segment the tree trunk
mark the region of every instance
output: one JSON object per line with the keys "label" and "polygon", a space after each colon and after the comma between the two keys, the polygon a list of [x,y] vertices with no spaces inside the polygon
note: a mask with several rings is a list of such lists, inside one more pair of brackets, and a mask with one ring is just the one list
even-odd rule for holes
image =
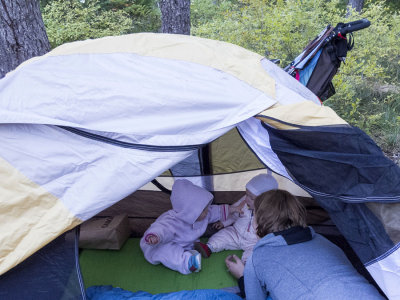
{"label": "tree trunk", "polygon": [[354,9],[358,12],[361,12],[362,9],[364,4],[364,0],[349,0],[348,2],[348,6],[353,8]]}
{"label": "tree trunk", "polygon": [[165,33],[183,34],[190,35],[190,0],[160,0],[159,3],[162,16],[162,32]]}
{"label": "tree trunk", "polygon": [[38,0],[0,0],[0,78],[4,77],[6,73],[14,69],[24,61],[35,56],[42,55],[50,50],[50,44],[45,29],[41,14]]}

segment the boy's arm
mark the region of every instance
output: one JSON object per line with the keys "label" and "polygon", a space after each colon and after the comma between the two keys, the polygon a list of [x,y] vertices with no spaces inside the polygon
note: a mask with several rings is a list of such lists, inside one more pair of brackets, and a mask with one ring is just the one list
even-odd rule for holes
{"label": "boy's arm", "polygon": [[246,263],[244,271],[244,285],[246,297],[248,299],[266,299],[266,293],[263,288],[256,274],[252,260],[252,257],[250,256]]}

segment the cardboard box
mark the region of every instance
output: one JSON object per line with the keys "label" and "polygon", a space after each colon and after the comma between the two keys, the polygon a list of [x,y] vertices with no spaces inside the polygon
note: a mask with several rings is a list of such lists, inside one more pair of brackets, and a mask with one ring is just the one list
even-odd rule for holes
{"label": "cardboard box", "polygon": [[79,247],[89,249],[104,249],[119,250],[128,238],[130,235],[130,228],[127,214],[113,216],[98,218],[93,218],[83,223],[80,228],[80,232]]}

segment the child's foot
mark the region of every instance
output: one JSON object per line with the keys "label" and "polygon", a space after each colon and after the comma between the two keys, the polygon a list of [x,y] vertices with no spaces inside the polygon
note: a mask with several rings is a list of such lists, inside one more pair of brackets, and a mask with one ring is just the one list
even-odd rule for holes
{"label": "child's foot", "polygon": [[189,252],[193,255],[189,258],[188,267],[191,272],[199,272],[201,269],[201,256],[199,252],[195,250],[190,250]]}
{"label": "child's foot", "polygon": [[207,246],[209,245],[199,242],[195,242],[194,245],[194,249],[198,251],[202,256],[204,258],[209,258],[212,253],[211,249]]}

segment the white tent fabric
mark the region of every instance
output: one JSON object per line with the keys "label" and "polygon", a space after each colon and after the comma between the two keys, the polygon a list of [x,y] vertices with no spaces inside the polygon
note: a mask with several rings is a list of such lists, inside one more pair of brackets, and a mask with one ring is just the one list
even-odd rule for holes
{"label": "white tent fabric", "polygon": [[294,78],[290,76],[278,66],[272,63],[266,59],[262,59],[261,63],[264,69],[274,78],[275,84],[276,98],[278,102],[283,105],[294,103],[296,103],[307,100],[311,101],[316,104],[321,105],[321,103],[317,96],[314,94],[307,88]]}
{"label": "white tent fabric", "polygon": [[262,129],[261,121],[254,118],[250,118],[238,124],[238,129],[241,134],[248,144],[262,161],[266,165],[272,170],[276,173],[289,179],[292,179],[288,173],[276,154],[273,151],[269,142],[269,137],[267,131]]}
{"label": "white tent fabric", "polygon": [[[0,150],[0,188],[3,195],[0,200],[0,262],[0,273],[4,273],[61,234],[128,195],[192,153],[196,146],[210,142],[231,129],[238,123],[275,104],[273,79],[265,72],[260,64],[261,57],[249,51],[230,44],[206,40],[206,47],[200,43],[198,38],[163,35],[142,34],[80,42],[62,46],[44,56],[27,61],[0,81],[0,140],[3,146]],[[242,73],[231,62],[237,60],[235,56],[241,57]],[[67,126],[79,131],[80,135],[57,126]],[[214,47],[225,49],[228,53],[214,52]],[[242,74],[250,74],[251,79],[245,80]],[[189,56],[187,51],[181,52],[186,47],[192,49]],[[163,49],[158,55],[153,49]]]}
{"label": "white tent fabric", "polygon": [[[71,213],[82,220],[86,220],[101,211],[123,198],[149,181],[169,167],[190,155],[191,151],[175,152],[157,152],[123,148],[88,139],[69,132],[54,126],[42,125],[11,124],[0,126],[0,141],[3,146],[0,150],[1,157],[11,163],[20,172],[60,200]],[[8,221],[2,219],[5,227]]]}
{"label": "white tent fabric", "polygon": [[321,108],[318,98],[278,67],[259,55],[231,44],[188,36],[153,34],[138,34],[84,41],[61,46],[44,56],[27,61],[0,81],[0,219],[0,275],[12,268],[58,236],[135,191],[180,161],[188,157],[200,146],[210,142],[237,126],[242,135],[264,163],[277,173],[290,179],[284,166],[270,148],[268,133],[260,134],[261,122],[252,117],[269,108],[312,101],[314,107]]}
{"label": "white tent fabric", "polygon": [[376,262],[366,267],[377,283],[390,300],[400,300],[400,290],[398,287],[399,280],[400,252],[400,243],[391,252],[387,254],[383,257],[376,259]]}
{"label": "white tent fabric", "polygon": [[[223,128],[233,125],[257,113],[276,102],[267,95],[230,75],[208,67],[187,62],[140,56],[135,54],[116,54],[103,55],[74,55],[51,57],[24,65],[19,72],[13,72],[0,82],[1,97],[0,102],[1,106],[0,117],[2,123],[23,123],[60,125],[90,130],[109,132],[108,137],[121,139],[121,135],[127,135],[123,140],[131,142],[160,145],[183,145],[198,144],[206,132],[213,132],[214,138],[224,132]],[[181,137],[176,138],[177,131]],[[21,91],[21,82],[24,87]]]}

